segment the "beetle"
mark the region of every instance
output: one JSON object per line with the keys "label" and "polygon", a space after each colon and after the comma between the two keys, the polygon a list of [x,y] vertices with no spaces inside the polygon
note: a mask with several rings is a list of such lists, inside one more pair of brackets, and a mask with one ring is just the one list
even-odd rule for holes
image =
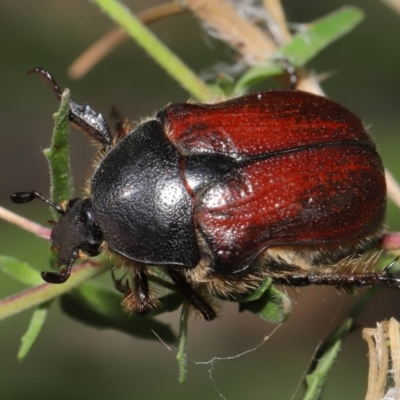
{"label": "beetle", "polygon": [[[154,268],[162,269],[206,320],[212,320],[217,315],[205,296],[214,295],[231,298],[255,288],[268,277],[275,283],[298,286],[317,284],[343,287],[371,285],[399,286],[399,281],[390,275],[388,267],[380,273],[374,271],[377,244],[382,234],[386,205],[386,189],[383,165],[374,143],[357,116],[334,101],[298,90],[272,90],[251,94],[214,104],[172,104],[165,107],[152,118],[113,138],[106,121],[88,106],[71,101],[69,119],[102,146],[101,157],[90,180],[89,194],[85,197],[70,200],[64,205],[54,203],[36,191],[15,193],[10,197],[14,203],[25,203],[37,198],[55,208],[61,216],[52,229],[51,244],[58,252],[58,264],[65,267],[59,272],[42,272],[43,279],[50,283],[63,283],[68,279],[74,262],[83,254],[94,256],[105,250],[120,257],[132,272],[129,309],[143,316],[150,311],[154,303],[147,279]],[[53,77],[44,69],[38,68],[33,71],[41,74],[60,97],[61,92]]]}

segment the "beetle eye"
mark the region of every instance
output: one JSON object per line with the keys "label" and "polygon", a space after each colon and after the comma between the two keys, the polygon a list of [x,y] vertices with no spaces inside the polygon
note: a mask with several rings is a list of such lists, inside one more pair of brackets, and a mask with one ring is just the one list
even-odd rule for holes
{"label": "beetle eye", "polygon": [[81,200],[79,198],[75,198],[70,200],[69,200],[67,204],[67,210],[71,209],[75,203],[76,204],[79,201]]}
{"label": "beetle eye", "polygon": [[90,242],[88,241],[83,244],[81,248],[83,252],[89,256],[97,256],[99,253],[100,255],[100,247],[99,242]]}

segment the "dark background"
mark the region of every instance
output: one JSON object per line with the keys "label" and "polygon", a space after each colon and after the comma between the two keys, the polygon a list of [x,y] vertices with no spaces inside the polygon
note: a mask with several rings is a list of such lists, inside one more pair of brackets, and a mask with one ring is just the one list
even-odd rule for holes
{"label": "dark background", "polygon": [[[55,303],[43,333],[28,358],[20,364],[16,359],[17,350],[31,315],[31,310],[2,322],[0,332],[0,365],[1,399],[75,399],[98,398],[127,399],[219,399],[213,384],[228,399],[290,399],[296,389],[317,345],[339,322],[341,317],[356,300],[331,288],[322,289],[308,288],[292,294],[293,313],[288,322],[281,326],[263,346],[241,358],[216,363],[212,372],[214,383],[209,378],[209,366],[194,364],[211,358],[233,356],[255,347],[276,327],[248,313],[238,314],[236,305],[226,305],[217,321],[211,323],[191,321],[188,348],[188,380],[183,388],[177,382],[176,348],[169,350],[157,341],[139,341],[113,330],[99,331],[64,317]],[[67,67],[82,50],[114,25],[89,1],[2,0],[0,8],[0,204],[44,224],[50,216],[46,208],[38,202],[22,207],[11,206],[8,196],[15,191],[38,190],[48,194],[48,171],[41,149],[48,147],[52,128],[52,113],[58,108],[55,98],[37,76],[26,77],[27,71],[39,65],[53,72],[61,87],[68,86],[79,103],[86,102],[107,116],[110,105],[117,105],[128,118],[135,121],[152,114],[169,102],[185,101],[189,97],[135,44],[129,40],[81,81],[71,81],[66,74]],[[376,141],[386,166],[399,178],[400,82],[400,17],[376,0],[352,1],[366,12],[366,19],[356,30],[321,53],[309,66],[318,73],[331,72],[335,74],[322,85],[328,96],[356,112],[362,119]],[[151,26],[156,34],[196,71],[202,71],[220,60],[232,61],[230,50],[207,38],[191,15],[185,15],[158,22]],[[367,349],[359,329],[348,338],[328,382],[323,399],[351,399],[360,399],[365,395],[367,375]],[[48,269],[48,244],[0,220],[0,254],[11,255],[28,262],[40,270]],[[311,22],[345,4],[340,1],[292,1],[283,1],[289,22]],[[400,319],[398,291],[382,290],[370,304],[360,320],[360,325],[373,327],[377,321],[393,316]],[[72,131],[72,163],[78,195],[90,171],[93,150],[83,134]],[[0,291],[2,298],[21,289],[20,285],[1,274]],[[400,212],[390,203],[387,223],[391,230],[400,230]],[[148,0],[125,1],[135,12],[157,2]],[[174,313],[160,318],[177,328],[179,314]]]}

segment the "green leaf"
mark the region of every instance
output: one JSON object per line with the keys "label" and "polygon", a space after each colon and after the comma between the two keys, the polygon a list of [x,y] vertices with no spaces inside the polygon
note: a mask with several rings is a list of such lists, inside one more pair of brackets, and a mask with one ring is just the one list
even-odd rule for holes
{"label": "green leaf", "polygon": [[179,370],[179,382],[182,386],[185,382],[187,373],[187,350],[186,350],[188,331],[188,322],[190,310],[191,305],[187,302],[185,302],[182,308],[181,312],[179,332],[178,348],[178,352],[176,358],[178,362]]}
{"label": "green leaf", "polygon": [[53,201],[59,203],[63,201],[71,199],[73,196],[73,183],[69,158],[69,112],[70,108],[69,104],[70,98],[70,93],[68,89],[65,89],[62,95],[59,109],[54,115],[54,120],[55,124],[53,132],[52,141],[49,149],[44,149],[44,154],[48,161],[50,173],[51,183],[50,196]]}
{"label": "green leaf", "polygon": [[49,306],[53,303],[50,301],[39,306],[34,312],[27,330],[23,337],[21,339],[21,345],[17,355],[17,358],[21,361],[25,358],[33,346],[37,339],[47,319]]}
{"label": "green leaf", "polygon": [[218,95],[222,95],[222,94],[226,97],[230,97],[232,96],[234,92],[235,84],[234,78],[226,74],[222,73],[217,76],[215,84],[209,84],[210,89],[211,87],[212,92]]}
{"label": "green leaf", "polygon": [[333,364],[337,357],[342,345],[342,340],[337,340],[323,355],[319,360],[317,368],[311,374],[306,376],[306,382],[308,387],[307,394],[303,398],[303,400],[316,400],[320,398],[320,395],[324,387],[327,376],[330,371]]}
{"label": "green leaf", "polygon": [[96,282],[93,281],[84,283],[73,291],[61,297],[61,307],[66,314],[86,324],[100,328],[107,328],[120,330],[132,336],[144,339],[153,340],[158,340],[153,331],[167,343],[176,342],[176,337],[168,325],[149,317],[145,317],[129,316],[122,311],[121,303],[123,299],[122,295],[115,290],[107,287]]}
{"label": "green leaf", "polygon": [[250,293],[244,296],[237,300],[239,303],[246,302],[251,302],[260,299],[268,290],[271,286],[272,282],[272,279],[266,279],[261,286],[256,289]]}
{"label": "green leaf", "polygon": [[363,20],[364,14],[361,10],[355,7],[343,7],[338,10],[330,14],[307,25],[307,29],[294,35],[290,43],[280,49],[270,56],[271,61],[267,62],[262,66],[257,66],[249,69],[238,81],[235,88],[235,93],[241,93],[249,87],[254,85],[262,81],[267,78],[284,72],[283,66],[279,65],[279,60],[283,59],[288,61],[295,67],[300,67],[304,65],[330,44],[352,30],[357,25]]}
{"label": "green leaf", "polygon": [[20,261],[14,258],[5,256],[0,256],[0,269],[8,275],[14,279],[26,285],[33,286],[38,285],[44,283],[39,272],[28,264]]}
{"label": "green leaf", "polygon": [[239,303],[239,312],[249,311],[254,313],[263,319],[275,323],[281,323],[287,320],[291,312],[291,303],[289,298],[283,293],[271,286],[263,295],[256,300]]}
{"label": "green leaf", "polygon": [[354,306],[348,315],[343,321],[336,331],[333,332],[321,345],[313,358],[314,361],[311,364],[309,368],[309,372],[305,378],[306,390],[303,400],[315,400],[319,399],[329,373],[338,355],[344,340],[353,330],[357,319],[365,309],[367,305],[378,292],[378,288],[371,288],[363,294]]}
{"label": "green leaf", "polygon": [[319,350],[313,359],[317,360],[315,367],[312,372],[306,376],[307,390],[302,400],[315,400],[319,399],[329,372],[340,351],[343,341],[354,326],[354,320],[350,317],[345,319],[340,327]]}
{"label": "green leaf", "polygon": [[345,6],[323,18],[319,19],[312,23],[306,32],[299,33],[294,36],[292,41],[277,53],[278,57],[286,58],[290,57],[289,59],[294,65],[298,66],[303,65],[311,59],[322,50],[332,43],[352,30],[364,19],[364,14],[362,10],[358,8]]}
{"label": "green leaf", "polygon": [[[11,277],[26,285],[33,286],[43,284],[43,279],[38,271],[27,264],[10,257],[0,256],[0,268]],[[21,339],[21,345],[17,355],[17,358],[21,361],[25,358],[33,346],[37,339],[46,321],[48,313],[48,309],[52,301],[50,301],[40,305],[34,312],[30,321],[27,331]]]}

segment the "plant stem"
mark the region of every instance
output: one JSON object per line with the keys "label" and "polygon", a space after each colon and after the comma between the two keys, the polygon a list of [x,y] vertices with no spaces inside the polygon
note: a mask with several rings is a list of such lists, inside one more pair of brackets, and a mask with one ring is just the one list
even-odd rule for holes
{"label": "plant stem", "polygon": [[131,37],[183,87],[194,97],[200,101],[205,101],[209,98],[210,89],[172,52],[144,25],[131,13],[129,9],[116,0],[95,0],[95,2],[108,16],[126,30]]}
{"label": "plant stem", "polygon": [[74,267],[74,270],[67,282],[58,285],[54,284],[43,283],[42,285],[36,286],[8,297],[0,301],[0,320],[4,319],[25,310],[43,303],[63,294],[69,291],[83,282],[91,278],[104,272],[110,268],[108,264],[97,266],[93,266],[93,263],[85,262]]}
{"label": "plant stem", "polygon": [[178,362],[179,368],[179,383],[183,385],[185,383],[187,372],[187,352],[186,348],[188,331],[188,321],[190,309],[190,305],[186,300],[182,307],[179,332],[179,337],[178,352],[176,358]]}
{"label": "plant stem", "polygon": [[43,239],[49,240],[50,238],[51,229],[41,226],[41,225],[21,216],[5,208],[0,206],[0,218],[10,223],[28,231]]}

